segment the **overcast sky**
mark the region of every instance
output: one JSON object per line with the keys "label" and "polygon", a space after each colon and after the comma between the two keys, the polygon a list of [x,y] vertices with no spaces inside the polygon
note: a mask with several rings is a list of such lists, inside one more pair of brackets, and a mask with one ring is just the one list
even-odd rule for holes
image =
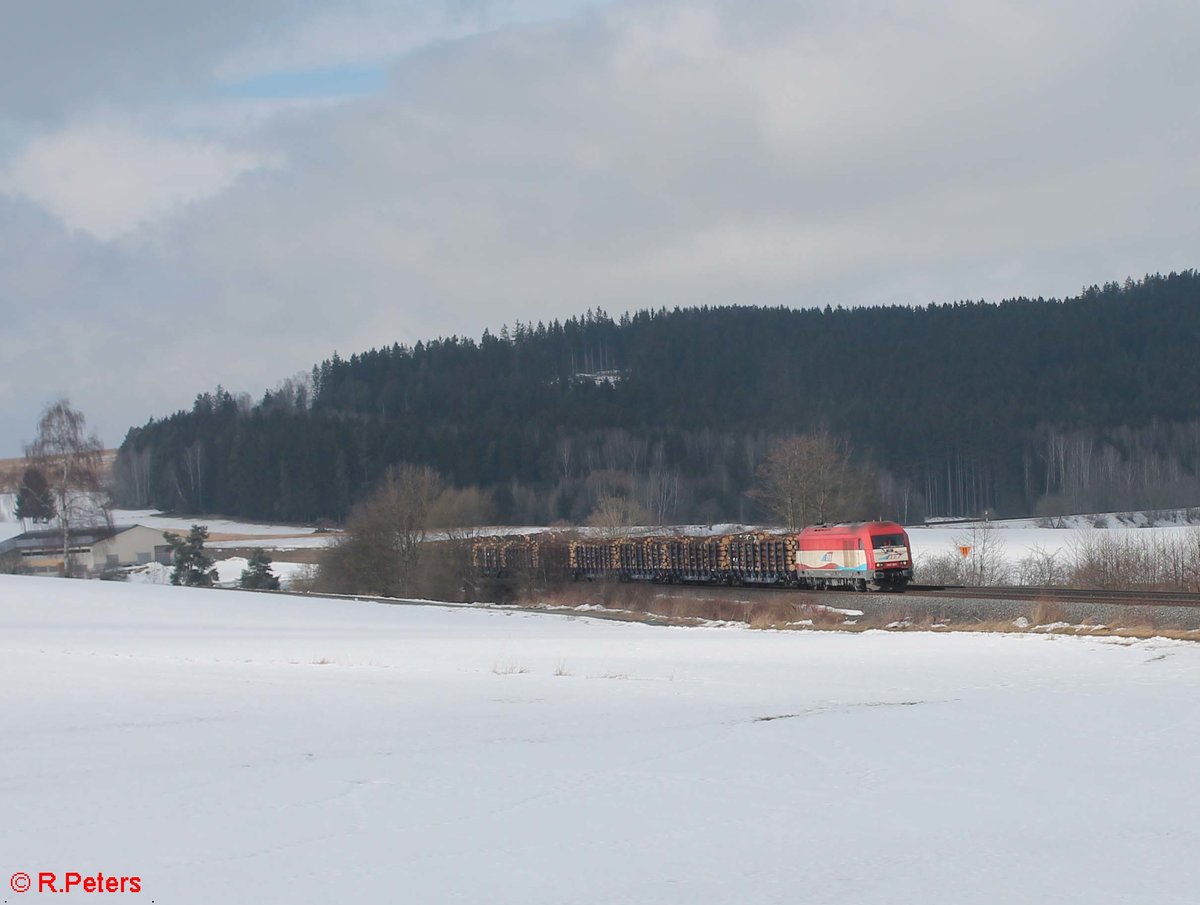
{"label": "overcast sky", "polygon": [[570,316],[598,306],[614,314],[647,306],[709,304],[853,305],[1072,294],[1088,284],[1198,266],[1200,230],[1200,8],[1189,2],[902,2],[482,0],[208,0],[197,2],[41,0],[6,4],[0,42],[0,455],[19,455],[46,403],[66,394],[112,447],[129,427],[183,408],[216,384],[255,396],[333,353]]}

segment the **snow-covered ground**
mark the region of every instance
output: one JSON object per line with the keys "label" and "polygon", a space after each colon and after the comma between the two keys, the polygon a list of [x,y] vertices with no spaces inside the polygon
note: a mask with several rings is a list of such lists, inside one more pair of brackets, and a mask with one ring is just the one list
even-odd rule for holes
{"label": "snow-covered ground", "polygon": [[1064,555],[1069,553],[1074,546],[1090,537],[1126,537],[1170,543],[1200,530],[1197,525],[1172,519],[1160,521],[1146,520],[1142,512],[1121,519],[1114,515],[1073,516],[1052,520],[1054,528],[1041,519],[1020,519],[907,527],[915,560],[952,553],[960,545],[975,546],[982,542],[981,532],[987,532],[1001,557],[1015,568],[1020,561],[1036,553]]}
{"label": "snow-covered ground", "polygon": [[112,513],[113,521],[117,524],[140,524],[163,530],[186,533],[194,523],[207,526],[210,534],[264,535],[313,535],[316,529],[302,526],[274,525],[223,519],[216,519],[204,516],[180,517],[165,515],[154,510],[134,510],[114,509]]}
{"label": "snow-covered ground", "polygon": [[0,542],[22,533],[22,526],[15,516],[16,495],[11,493],[0,493]]}
{"label": "snow-covered ground", "polygon": [[0,747],[0,869],[139,875],[144,891],[129,900],[168,903],[696,903],[1191,903],[1200,884],[1198,808],[1200,645],[991,635],[776,633],[729,628],[679,629],[464,608],[395,606],[190,589],[0,576],[0,692],[5,730]]}
{"label": "snow-covered ground", "polygon": [[[171,566],[155,562],[129,570],[128,581],[135,584],[149,584],[166,585],[170,583],[170,576],[173,570]],[[224,587],[235,587],[238,583],[242,573],[248,567],[248,559],[244,557],[231,557],[214,561],[217,572],[217,584]],[[287,590],[295,580],[307,578],[315,567],[309,564],[283,561],[272,561],[270,565],[271,571],[280,579],[281,587]]]}
{"label": "snow-covered ground", "polygon": [[[168,515],[149,509],[112,509],[111,516],[113,523],[119,525],[141,524],[161,530],[184,534],[195,524],[206,525],[211,535],[236,535],[261,538],[274,549],[283,549],[286,543],[288,549],[297,549],[307,546],[322,546],[328,542],[329,536],[310,526],[274,525],[199,516],[183,517]],[[0,540],[17,535],[22,531],[21,523],[14,517],[15,493],[0,493]],[[247,546],[247,541],[230,542],[229,546]],[[266,540],[278,536],[278,540]]]}
{"label": "snow-covered ground", "polygon": [[[1139,536],[1145,535],[1146,529],[1124,528],[1098,529],[1086,527],[1047,528],[1021,524],[979,522],[941,526],[917,526],[907,528],[914,559],[919,563],[923,557],[939,556],[952,552],[960,545],[975,546],[979,543],[978,531],[992,531],[992,542],[1000,545],[1004,559],[1013,565],[1038,550],[1051,554],[1060,554],[1069,550],[1083,532],[1106,531],[1115,535],[1131,532]],[[1171,533],[1195,530],[1187,528],[1150,529]]]}

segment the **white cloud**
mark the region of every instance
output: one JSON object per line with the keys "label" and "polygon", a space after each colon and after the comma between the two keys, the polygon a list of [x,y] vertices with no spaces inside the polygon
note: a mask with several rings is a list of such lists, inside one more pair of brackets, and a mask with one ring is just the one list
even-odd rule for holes
{"label": "white cloud", "polygon": [[285,31],[310,17],[314,9],[329,5],[321,0],[206,0],[192,4],[162,0],[107,0],[98,3],[75,0],[10,1],[3,4],[3,25],[0,29],[0,120],[18,117],[44,123],[60,123],[68,116],[86,114],[99,105],[115,106],[146,102],[174,92],[193,92],[205,84],[218,62],[246,45],[256,33]]}
{"label": "white cloud", "polygon": [[805,228],[785,223],[727,225],[690,237],[685,246],[666,250],[647,264],[647,273],[667,277],[721,276],[763,279],[800,278],[828,275],[831,268],[840,270],[855,259],[855,246],[860,244],[864,236],[855,230],[814,227]]}
{"label": "white cloud", "polygon": [[[146,112],[145,84],[174,70],[151,43],[166,23],[121,46],[140,87],[132,94],[110,72],[98,92],[121,126],[98,127],[96,115],[51,128],[23,123],[23,150],[0,165],[8,198],[0,197],[0,304],[15,299],[0,349],[0,373],[19,374],[28,391],[0,404],[0,425],[33,424],[48,387],[70,394],[116,443],[127,425],[166,413],[217,383],[256,393],[329,354],[521,321],[568,317],[583,310],[701,303],[846,304],[1071,293],[1092,282],[1197,266],[1200,126],[1188,113],[1199,72],[1200,11],[1186,4],[989,2],[799,4],[786,0],[634,0],[552,22],[548,12],[488,20],[503,4],[388,5],[356,1],[284,18],[275,2],[237,8],[222,0],[231,19],[212,19],[204,42],[182,48],[190,70],[240,77],[287,66],[330,65],[437,43],[436,49],[395,59],[383,94],[339,103],[202,103],[165,94]],[[87,326],[67,335],[71,364],[54,355],[57,325],[73,317]],[[99,53],[64,37],[55,65],[70,66],[71,53]],[[151,242],[98,242],[134,230]],[[44,210],[88,234],[58,229]],[[248,174],[285,159],[266,179]]]}
{"label": "white cloud", "polygon": [[221,60],[216,71],[220,79],[233,81],[265,73],[387,62],[415,51],[510,26],[568,16],[602,0],[455,0],[451,2],[430,2],[426,0],[363,0],[335,4],[311,17],[300,20],[282,32],[267,33]]}
{"label": "white cloud", "polygon": [[163,138],[106,126],[86,126],[67,129],[32,140],[0,173],[0,191],[27,198],[41,205],[71,229],[81,229],[102,240],[116,238],[180,210],[188,204],[219,194],[233,184],[241,174],[273,164],[274,160],[245,152],[230,150],[212,141]]}

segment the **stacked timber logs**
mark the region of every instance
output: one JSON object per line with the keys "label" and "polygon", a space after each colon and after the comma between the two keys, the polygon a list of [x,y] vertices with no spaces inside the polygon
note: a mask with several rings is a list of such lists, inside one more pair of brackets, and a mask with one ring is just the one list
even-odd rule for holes
{"label": "stacked timber logs", "polygon": [[608,539],[568,539],[555,534],[477,539],[471,554],[476,571],[496,577],[541,570],[546,576],[554,573],[577,580],[612,578],[623,580],[693,583],[722,583],[786,584],[793,582],[797,548],[796,535],[760,532],[702,537],[671,535]]}
{"label": "stacked timber logs", "polygon": [[777,535],[761,533],[728,536],[723,538],[727,569],[733,574],[744,576],[760,581],[772,580],[795,568],[798,547],[796,535]]}
{"label": "stacked timber logs", "polygon": [[479,574],[496,577],[547,570],[568,570],[567,545],[558,535],[514,535],[510,536],[493,536],[477,538],[472,544],[471,561],[473,569]]}

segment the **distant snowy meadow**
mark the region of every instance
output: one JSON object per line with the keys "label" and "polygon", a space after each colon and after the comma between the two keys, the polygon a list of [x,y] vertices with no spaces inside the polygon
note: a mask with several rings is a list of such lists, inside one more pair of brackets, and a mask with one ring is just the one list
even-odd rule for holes
{"label": "distant snowy meadow", "polygon": [[1200,647],[1188,643],[970,634],[782,633],[733,628],[662,628],[565,616],[430,606],[388,605],[153,586],[0,576],[0,698],[6,734],[0,747],[0,872],[72,871],[140,876],[143,892],[128,901],[299,903],[357,902],[586,903],[831,903],[1194,902],[1197,883],[1200,736],[1196,732]]}

